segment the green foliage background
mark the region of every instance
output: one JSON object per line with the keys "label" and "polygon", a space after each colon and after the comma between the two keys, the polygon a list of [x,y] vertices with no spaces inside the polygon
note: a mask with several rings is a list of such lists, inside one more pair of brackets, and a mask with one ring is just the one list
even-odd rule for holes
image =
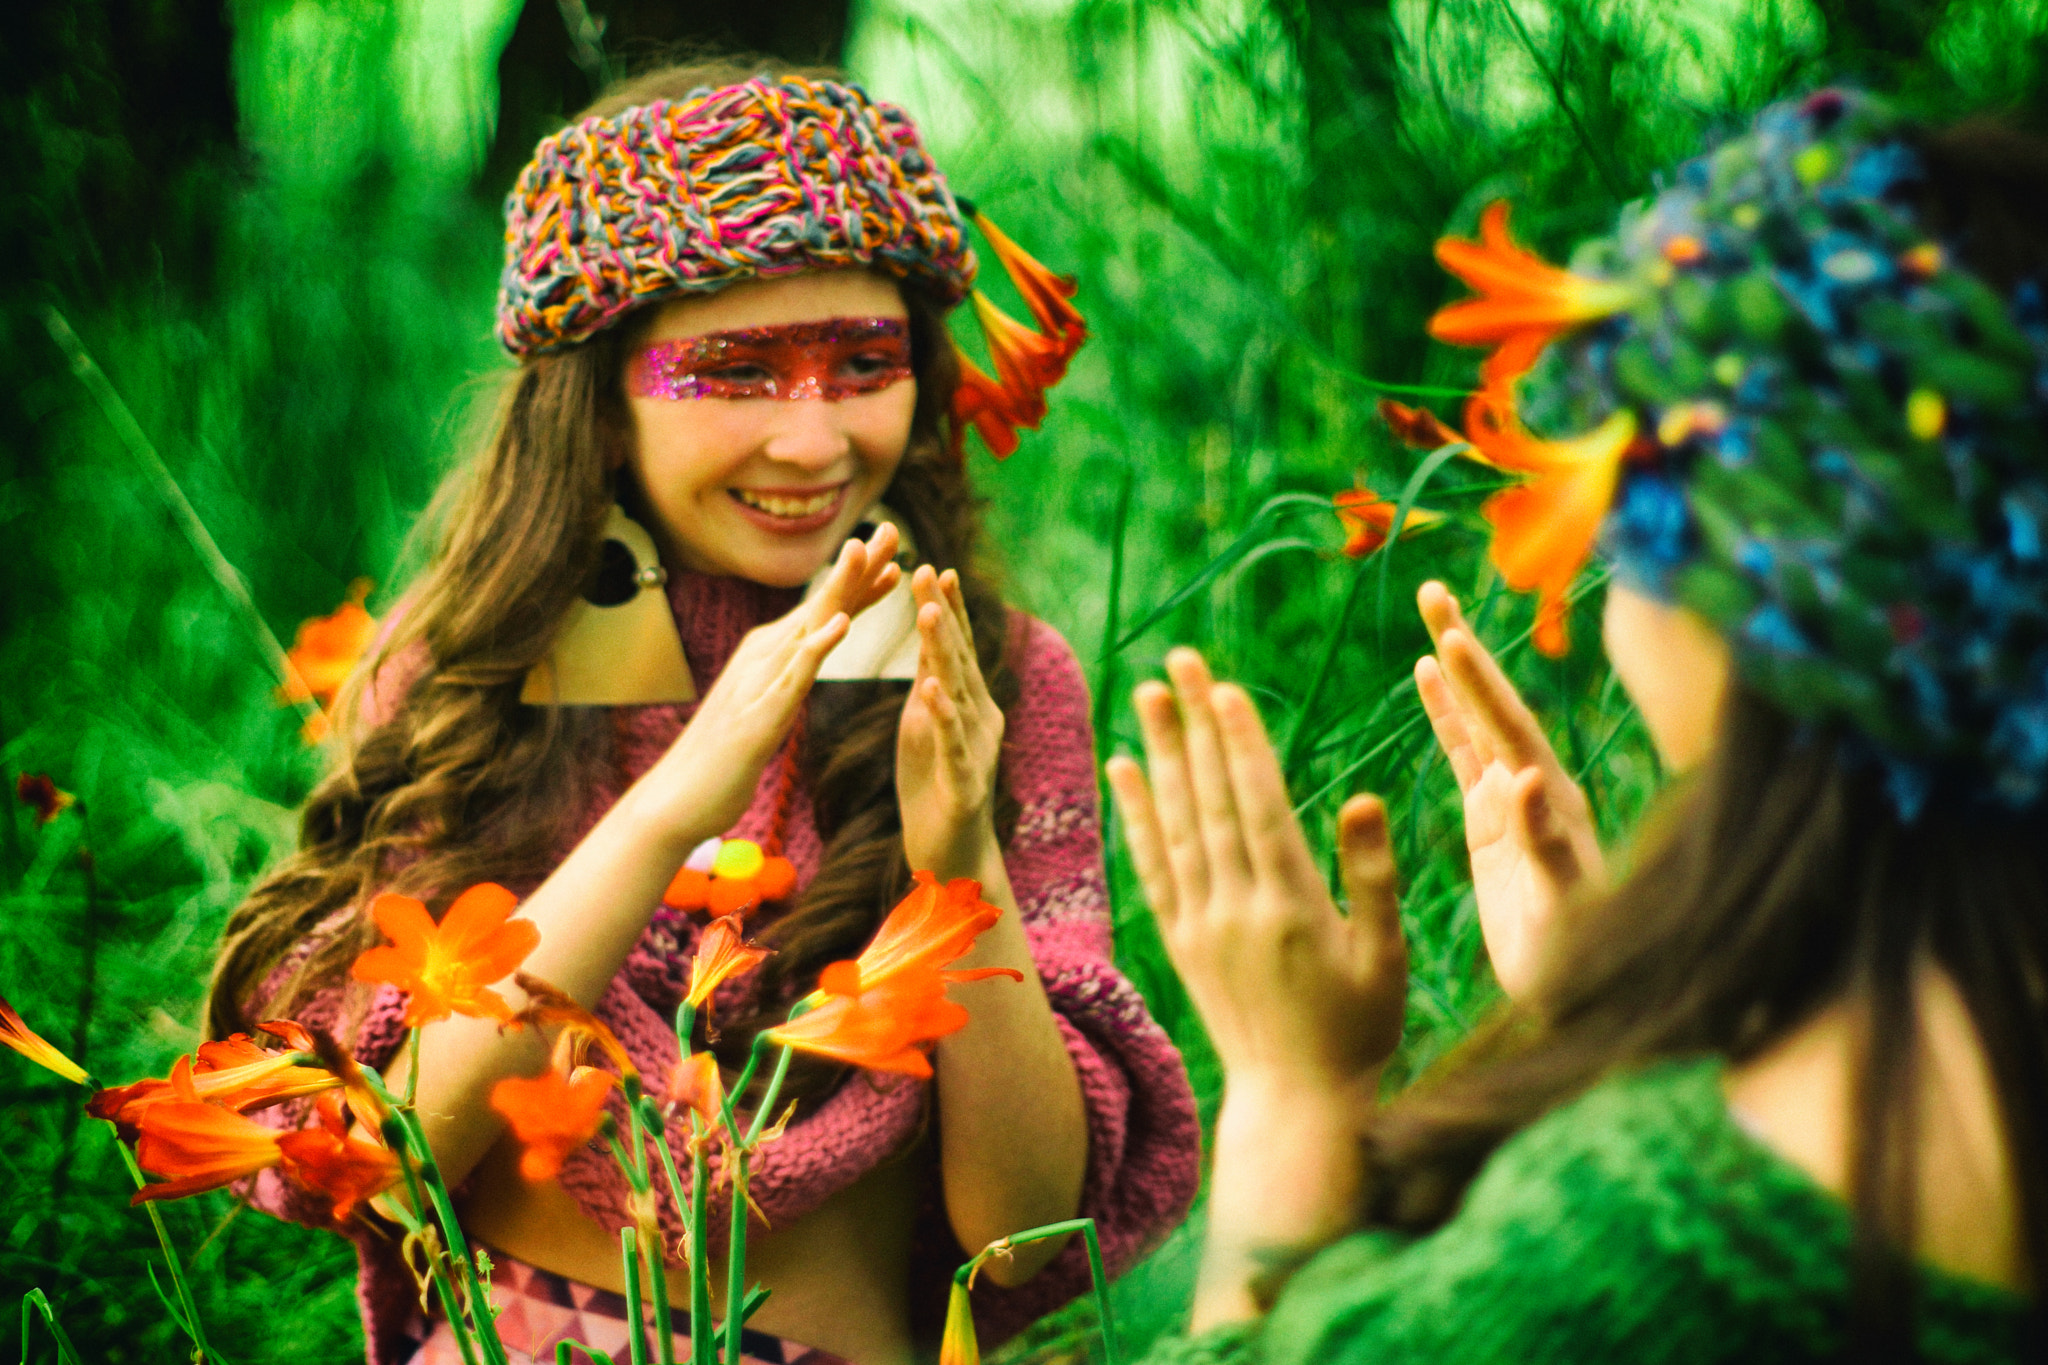
{"label": "green foliage background", "polygon": [[[1521,235],[1554,253],[1654,184],[1657,173],[1769,99],[1843,75],[1906,92],[1933,112],[2032,107],[2048,17],[2041,0],[1696,0],[872,0],[856,7],[848,64],[874,91],[910,106],[955,182],[1038,256],[1078,275],[1094,339],[1055,398],[1047,427],[1003,466],[974,455],[1012,595],[1065,632],[1093,669],[1103,751],[1134,743],[1126,695],[1172,642],[1193,641],[1261,697],[1315,838],[1351,789],[1388,795],[1404,870],[1415,976],[1403,1069],[1440,1054],[1494,998],[1470,903],[1455,798],[1406,679],[1424,639],[1408,603],[1423,576],[1451,581],[1547,720],[1612,836],[1626,831],[1658,783],[1653,758],[1597,651],[1597,584],[1582,601],[1571,658],[1545,662],[1521,646],[1529,614],[1485,572],[1471,514],[1486,486],[1456,464],[1431,471],[1420,497],[1463,517],[1363,563],[1345,559],[1323,499],[1358,480],[1399,495],[1418,469],[1370,415],[1381,393],[1428,394],[1450,416],[1473,359],[1425,343],[1422,322],[1456,288],[1430,261],[1430,242],[1509,194]],[[197,1006],[222,918],[295,836],[293,813],[320,765],[275,703],[258,640],[46,330],[44,308],[62,309],[241,575],[270,632],[331,609],[359,574],[378,580],[373,610],[396,596],[405,532],[508,368],[489,340],[500,187],[480,181],[495,112],[494,55],[511,29],[503,0],[424,5],[244,0],[232,7],[235,154],[193,156],[168,194],[133,205],[126,288],[67,225],[155,153],[138,134],[65,116],[122,94],[57,52],[45,70],[10,69],[14,259],[0,353],[5,369],[0,754],[5,776],[44,771],[85,802],[44,829],[11,805],[0,821],[0,993],[109,1083],[159,1073],[196,1041]],[[89,1361],[173,1360],[179,1349],[143,1271],[155,1249],[101,1127],[77,1122],[77,1092],[0,1056],[0,1303],[43,1286]],[[218,1345],[238,1362],[360,1360],[347,1248],[212,1196],[168,1208]],[[1120,958],[1185,1049],[1205,1103],[1215,1099],[1215,1068],[1118,852],[1112,852]],[[1171,1326],[1187,1297],[1196,1232],[1191,1225],[1118,1287],[1127,1350]],[[1083,1349],[1087,1308],[1042,1323],[1011,1355],[1054,1360]],[[77,6],[80,32],[114,11]],[[38,1326],[28,1358],[56,1359]]]}

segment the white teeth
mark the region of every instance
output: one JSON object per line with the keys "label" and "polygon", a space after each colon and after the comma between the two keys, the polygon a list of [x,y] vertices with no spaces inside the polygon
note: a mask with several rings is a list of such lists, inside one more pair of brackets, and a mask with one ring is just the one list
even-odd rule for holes
{"label": "white teeth", "polygon": [[733,493],[743,503],[774,516],[795,519],[816,515],[830,508],[838,498],[838,490],[806,497],[797,498],[763,494],[736,488]]}

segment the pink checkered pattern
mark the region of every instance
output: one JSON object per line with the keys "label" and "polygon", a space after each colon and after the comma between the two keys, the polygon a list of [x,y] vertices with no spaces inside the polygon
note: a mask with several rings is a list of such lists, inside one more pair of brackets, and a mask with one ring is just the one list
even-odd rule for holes
{"label": "pink checkered pattern", "polygon": [[[557,1344],[567,1342],[605,1352],[618,1365],[628,1362],[630,1328],[624,1296],[493,1253],[491,1301],[497,1310],[497,1326],[511,1365],[555,1365]],[[838,1356],[760,1332],[742,1330],[742,1365],[849,1365]],[[463,1365],[460,1348],[446,1320],[415,1320],[413,1336],[424,1337],[409,1365]],[[678,1314],[673,1322],[677,1358],[689,1358],[688,1315]],[[594,1359],[583,1350],[570,1357],[580,1364]]]}

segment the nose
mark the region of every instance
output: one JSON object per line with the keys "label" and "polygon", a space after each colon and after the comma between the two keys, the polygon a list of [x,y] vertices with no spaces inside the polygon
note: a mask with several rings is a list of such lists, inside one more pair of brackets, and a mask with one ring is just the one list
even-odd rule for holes
{"label": "nose", "polygon": [[778,404],[783,410],[762,448],[763,454],[773,461],[811,471],[822,471],[842,463],[853,448],[853,442],[842,419],[839,404],[819,399],[799,400]]}

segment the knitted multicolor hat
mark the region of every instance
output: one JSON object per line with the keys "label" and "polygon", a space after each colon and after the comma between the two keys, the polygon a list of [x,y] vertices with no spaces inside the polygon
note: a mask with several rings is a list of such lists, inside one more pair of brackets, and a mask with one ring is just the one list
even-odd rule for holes
{"label": "knitted multicolor hat", "polygon": [[[1540,592],[1538,644],[1555,654],[1566,648],[1564,590],[1598,541],[1627,584],[1695,610],[1726,635],[1744,679],[1794,716],[1839,724],[1884,767],[1895,806],[1909,820],[1937,793],[2029,810],[2048,795],[2048,314],[2036,281],[2002,297],[1916,224],[1909,203],[1924,174],[1907,125],[1872,98],[1829,91],[1764,111],[1750,132],[1680,168],[1668,189],[1626,212],[1615,235],[1582,245],[1571,273],[1544,264],[1508,238],[1504,205],[1488,210],[1480,243],[1443,241],[1438,258],[1481,292],[1433,319],[1435,336],[1494,348],[1464,419],[1477,458],[1527,478],[1488,501],[1495,561],[1512,587]],[[1527,377],[1532,421],[1589,434],[1545,441],[1525,427],[1517,391]]]}
{"label": "knitted multicolor hat", "polygon": [[1087,332],[1069,304],[1074,282],[1051,274],[954,197],[905,111],[845,82],[789,76],[753,79],[582,121],[543,140],[507,198],[506,261],[498,304],[497,335],[507,351],[521,358],[577,345],[643,303],[806,269],[872,268],[929,285],[949,306],[970,297],[978,265],[965,236],[965,217],[974,216],[1032,309],[1041,330],[1033,334],[973,294],[998,370],[993,379],[964,359],[958,427],[974,426],[1000,457],[1016,447],[1015,427],[1036,427],[1044,414],[1043,390],[1058,379]]}

